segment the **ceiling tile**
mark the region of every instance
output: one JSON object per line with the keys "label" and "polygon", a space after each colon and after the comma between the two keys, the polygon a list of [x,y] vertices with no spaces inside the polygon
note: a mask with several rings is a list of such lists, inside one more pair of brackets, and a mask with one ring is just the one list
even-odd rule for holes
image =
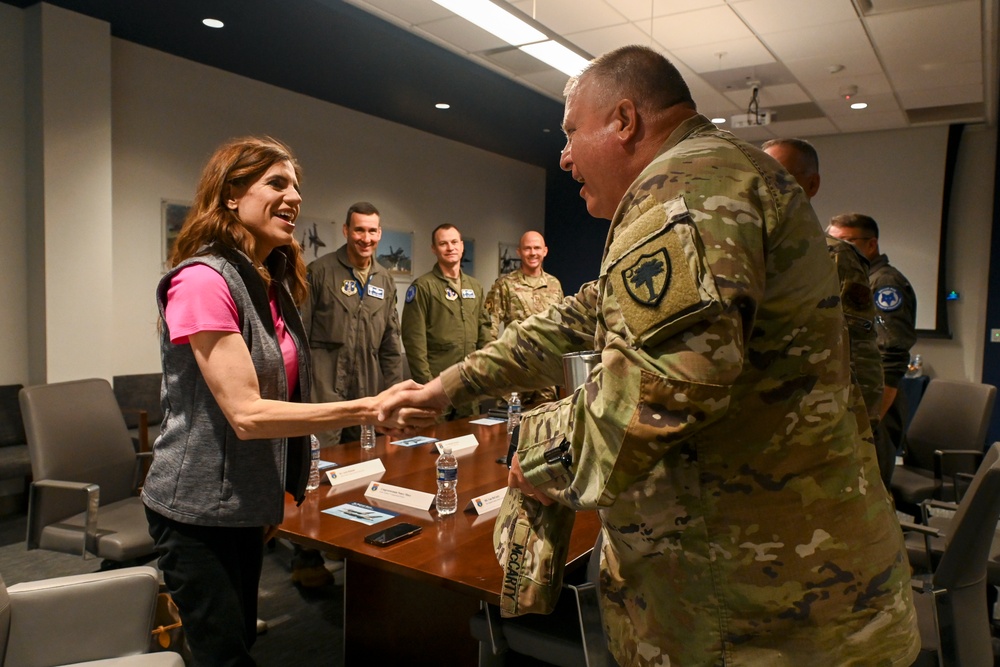
{"label": "ceiling tile", "polygon": [[650,36],[631,23],[627,23],[605,28],[575,33],[567,35],[567,39],[577,46],[596,57],[606,52],[627,44],[649,44],[651,40]]}
{"label": "ceiling tile", "polygon": [[656,40],[672,51],[679,49],[731,40],[742,40],[754,37],[742,21],[729,7],[721,6],[712,8],[657,18],[653,21],[653,35]]}
{"label": "ceiling tile", "polygon": [[878,52],[885,66],[892,72],[897,69],[913,69],[936,63],[980,61],[982,56],[981,48],[982,44],[979,1],[967,1],[890,13],[869,17],[865,20],[878,46]]}
{"label": "ceiling tile", "polygon": [[858,21],[836,22],[822,27],[812,27],[791,31],[772,32],[763,34],[761,39],[779,59],[794,60],[846,53],[862,53],[869,54],[874,58],[875,53],[862,25]]}
{"label": "ceiling tile", "polygon": [[823,79],[811,81],[807,90],[815,100],[835,100],[839,103],[843,101],[844,88],[851,86],[857,86],[857,91],[854,96],[859,101],[867,101],[874,96],[892,95],[892,88],[889,81],[882,73],[878,73],[856,76],[833,76]]}
{"label": "ceiling tile", "polygon": [[392,16],[409,25],[417,25],[421,23],[447,17],[453,15],[450,11],[430,0],[345,0],[350,4],[358,6],[369,11],[373,8]]}
{"label": "ceiling tile", "polygon": [[983,87],[979,84],[959,85],[928,89],[899,92],[900,100],[904,108],[909,110],[926,107],[936,107],[944,105],[955,105],[979,103],[983,103]]}
{"label": "ceiling tile", "polygon": [[756,34],[761,35],[768,33],[822,26],[848,20],[858,21],[857,14],[851,0],[747,0],[733,5],[734,11],[744,19]]}
{"label": "ceiling tile", "polygon": [[963,85],[973,85],[979,87],[979,101],[982,101],[984,93],[983,84],[983,74],[981,61],[960,63],[927,65],[916,69],[898,70],[893,72],[893,85],[900,92],[942,88]]}
{"label": "ceiling tile", "polygon": [[522,12],[559,34],[578,32],[627,22],[625,18],[603,0],[522,0],[510,3]]}
{"label": "ceiling tile", "polygon": [[754,37],[749,37],[725,42],[684,48],[669,48],[670,53],[686,64],[694,71],[700,73],[732,69],[742,67],[751,67],[775,62],[774,56]]}
{"label": "ceiling tile", "polygon": [[506,42],[464,19],[454,15],[449,16],[451,17],[423,23],[418,26],[421,30],[458,48],[469,53],[474,53],[507,46]]}
{"label": "ceiling tile", "polygon": [[896,110],[868,112],[870,110],[865,110],[856,114],[845,116],[832,117],[831,120],[840,132],[857,132],[905,128],[910,125],[906,117],[901,111]]}

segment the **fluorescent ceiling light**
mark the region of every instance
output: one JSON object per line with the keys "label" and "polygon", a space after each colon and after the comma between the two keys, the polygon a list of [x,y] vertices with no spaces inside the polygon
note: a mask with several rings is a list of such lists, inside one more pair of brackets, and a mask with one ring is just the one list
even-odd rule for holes
{"label": "fluorescent ceiling light", "polygon": [[434,2],[444,7],[512,45],[517,46],[546,39],[546,35],[488,0],[434,0]]}
{"label": "fluorescent ceiling light", "polygon": [[202,22],[205,26],[218,29],[224,27],[224,23],[220,20],[212,18],[205,18]]}
{"label": "fluorescent ceiling light", "polygon": [[571,77],[579,75],[589,63],[589,61],[556,41],[548,41],[525,45],[518,48],[523,51]]}

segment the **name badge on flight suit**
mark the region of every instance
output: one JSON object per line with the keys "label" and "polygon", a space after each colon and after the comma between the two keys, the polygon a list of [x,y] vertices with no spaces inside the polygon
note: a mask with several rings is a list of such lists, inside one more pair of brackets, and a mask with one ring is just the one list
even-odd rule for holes
{"label": "name badge on flight suit", "polygon": [[446,287],[445,292],[445,296],[447,300],[452,301],[456,300],[458,297],[458,293],[450,287]]}
{"label": "name badge on flight suit", "polygon": [[384,289],[373,285],[369,284],[367,288],[367,295],[371,296],[378,299],[384,299]]}
{"label": "name badge on flight suit", "polygon": [[461,295],[463,299],[472,299],[476,298],[475,291],[472,289],[462,289]]}
{"label": "name badge on flight suit", "polygon": [[341,292],[348,296],[353,296],[358,293],[357,282],[351,279],[346,279],[348,280],[344,280],[341,288]]}

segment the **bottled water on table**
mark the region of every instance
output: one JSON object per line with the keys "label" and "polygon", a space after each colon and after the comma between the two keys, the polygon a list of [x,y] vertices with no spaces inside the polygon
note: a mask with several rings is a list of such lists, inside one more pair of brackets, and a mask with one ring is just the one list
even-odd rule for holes
{"label": "bottled water on table", "polygon": [[519,425],[521,412],[521,405],[520,398],[517,392],[512,392],[508,402],[507,434],[511,434],[515,428]]}
{"label": "bottled water on table", "polygon": [[361,428],[360,444],[363,449],[370,450],[374,448],[376,438],[374,428],[372,425],[362,425]]}
{"label": "bottled water on table", "polygon": [[457,508],[457,474],[458,462],[450,447],[445,447],[437,460],[437,482],[438,488],[435,500],[435,504],[439,515],[446,515],[454,513]]}
{"label": "bottled water on table", "polygon": [[319,469],[320,451],[320,443],[316,435],[310,435],[310,470],[306,488],[307,491],[315,491],[320,485],[321,478]]}

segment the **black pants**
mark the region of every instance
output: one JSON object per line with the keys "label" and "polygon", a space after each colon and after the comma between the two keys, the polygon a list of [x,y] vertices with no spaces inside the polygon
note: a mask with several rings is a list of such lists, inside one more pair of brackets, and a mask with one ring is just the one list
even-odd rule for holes
{"label": "black pants", "polygon": [[196,526],[171,520],[146,508],[150,534],[154,539],[159,556],[158,565],[164,576],[164,582],[179,610],[186,640],[198,667],[246,667],[256,665],[249,652],[256,638],[257,599],[263,559],[263,527],[239,528]]}

